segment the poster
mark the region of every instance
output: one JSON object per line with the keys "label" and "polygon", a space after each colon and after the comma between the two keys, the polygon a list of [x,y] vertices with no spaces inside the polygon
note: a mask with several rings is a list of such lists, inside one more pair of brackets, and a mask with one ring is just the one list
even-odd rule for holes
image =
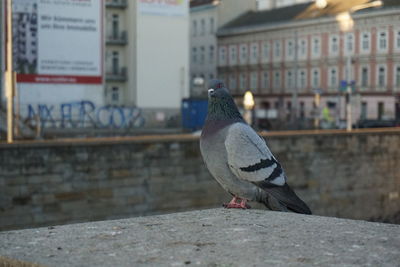
{"label": "poster", "polygon": [[13,0],[13,58],[14,69],[17,73],[17,83],[61,83],[84,84],[101,84],[103,73],[103,1],[99,0]]}

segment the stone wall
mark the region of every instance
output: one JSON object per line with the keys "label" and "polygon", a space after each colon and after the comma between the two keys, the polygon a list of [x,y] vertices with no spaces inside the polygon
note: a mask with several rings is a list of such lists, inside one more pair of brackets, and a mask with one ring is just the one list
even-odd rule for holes
{"label": "stone wall", "polygon": [[[98,220],[219,206],[230,198],[210,176],[201,159],[197,137],[189,135],[172,135],[166,136],[106,138],[89,140],[66,140],[55,142],[44,141],[31,143],[0,144],[0,230],[92,220]],[[289,183],[310,206],[315,214],[360,219],[399,222],[400,206],[400,150],[400,131],[394,129],[385,131],[379,130],[356,131],[350,134],[340,131],[321,132],[271,133],[266,135],[268,144],[287,172]]]}

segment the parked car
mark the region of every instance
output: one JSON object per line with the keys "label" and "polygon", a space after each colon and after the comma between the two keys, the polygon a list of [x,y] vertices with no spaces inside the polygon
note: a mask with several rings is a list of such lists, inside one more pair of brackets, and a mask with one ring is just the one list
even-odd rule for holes
{"label": "parked car", "polygon": [[389,127],[399,127],[400,125],[400,121],[394,120],[360,120],[357,125],[358,128],[372,128]]}

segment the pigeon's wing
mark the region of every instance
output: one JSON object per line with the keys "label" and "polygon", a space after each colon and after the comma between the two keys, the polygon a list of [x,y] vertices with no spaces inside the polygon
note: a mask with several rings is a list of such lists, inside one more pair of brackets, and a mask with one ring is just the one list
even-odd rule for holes
{"label": "pigeon's wing", "polygon": [[234,123],[228,130],[225,142],[225,146],[227,151],[228,164],[233,173],[239,178],[254,183],[267,182],[277,186],[283,186],[286,182],[283,170],[278,162],[274,157],[263,139],[249,126],[243,123]]}
{"label": "pigeon's wing", "polygon": [[[227,152],[228,164],[232,172],[240,179],[250,182],[263,189],[268,195],[272,197],[282,206],[278,210],[289,210],[300,213],[311,214],[311,212],[307,205],[304,203],[286,183],[286,176],[281,166],[272,154],[265,142],[250,126],[242,123],[234,123],[228,130],[225,142]],[[270,206],[269,199],[262,200],[268,206]]]}

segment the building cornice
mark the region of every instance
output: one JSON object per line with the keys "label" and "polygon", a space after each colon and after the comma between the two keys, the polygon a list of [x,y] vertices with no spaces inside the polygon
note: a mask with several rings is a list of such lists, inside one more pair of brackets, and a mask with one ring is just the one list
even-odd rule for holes
{"label": "building cornice", "polygon": [[193,7],[190,8],[190,13],[200,12],[203,11],[211,9],[218,7],[219,4],[215,5],[217,4],[208,4],[204,5]]}
{"label": "building cornice", "polygon": [[[276,23],[259,24],[257,25],[240,27],[228,29],[221,28],[217,33],[217,37],[228,37],[238,35],[268,31],[272,31],[283,30],[323,24],[336,23],[336,19],[333,15],[329,17],[317,18],[301,20],[294,20]],[[383,16],[400,14],[400,8],[394,8],[389,10],[384,10],[369,12],[354,13],[352,16],[354,20],[375,17]]]}

